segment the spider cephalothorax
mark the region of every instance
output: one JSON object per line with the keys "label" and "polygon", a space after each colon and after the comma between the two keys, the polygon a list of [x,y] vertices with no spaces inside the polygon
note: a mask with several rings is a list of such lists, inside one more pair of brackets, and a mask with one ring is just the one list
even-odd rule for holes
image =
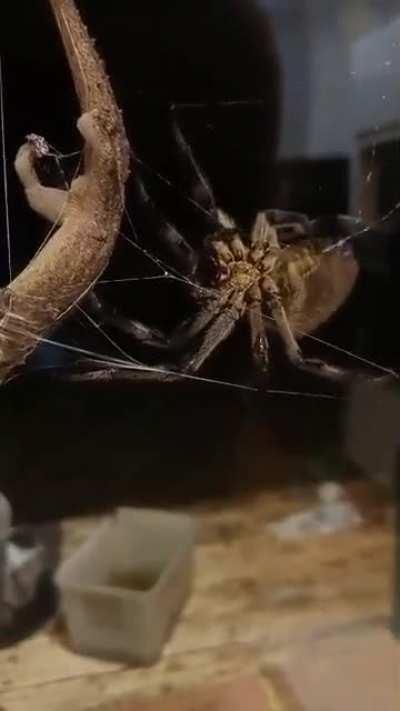
{"label": "spider cephalothorax", "polygon": [[270,221],[266,212],[259,213],[250,231],[246,232],[235,226],[233,220],[221,211],[218,211],[222,225],[227,224],[226,228],[218,231],[207,239],[206,248],[215,267],[215,283],[219,288],[222,284],[227,291],[244,291],[247,302],[256,290],[269,294],[271,280],[273,280],[280,293],[288,299],[298,287],[300,280],[305,278],[319,266],[322,244],[309,240],[298,246],[287,246],[282,250],[276,228]]}

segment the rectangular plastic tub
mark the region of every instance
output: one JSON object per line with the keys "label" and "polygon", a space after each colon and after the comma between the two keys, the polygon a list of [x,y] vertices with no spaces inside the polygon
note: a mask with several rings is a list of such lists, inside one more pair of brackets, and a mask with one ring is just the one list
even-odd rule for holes
{"label": "rectangular plastic tub", "polygon": [[73,556],[62,565],[56,577],[61,594],[61,606],[73,648],[79,653],[138,664],[151,664],[158,660],[165,642],[190,592],[193,568],[193,554],[196,531],[195,521],[187,515],[152,510],[122,508],[109,520],[105,522]]}

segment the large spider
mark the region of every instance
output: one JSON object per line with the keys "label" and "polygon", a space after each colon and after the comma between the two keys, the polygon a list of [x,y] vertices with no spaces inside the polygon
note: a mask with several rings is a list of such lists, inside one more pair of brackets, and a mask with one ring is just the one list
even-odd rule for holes
{"label": "large spider", "polygon": [[[217,207],[211,187],[198,165],[176,119],[176,113],[172,112],[171,126],[176,148],[178,167],[190,203],[202,217],[201,235],[185,238],[156,208],[138,175],[135,182],[135,216],[147,233],[164,245],[175,268],[187,277],[196,310],[194,317],[187,319],[167,335],[124,314],[109,304],[94,289],[85,300],[82,307],[89,309],[98,324],[110,327],[131,337],[137,342],[162,354],[169,352],[175,355],[175,362],[148,367],[126,367],[87,360],[74,366],[63,376],[81,380],[150,380],[162,382],[176,381],[183,374],[196,374],[211,355],[231,334],[239,321],[247,321],[254,364],[258,373],[265,377],[269,369],[269,331],[276,331],[283,345],[287,364],[297,370],[338,382],[347,379],[347,374],[339,368],[320,361],[304,359],[296,337],[313,331],[330,317],[345,302],[353,287],[358,274],[358,266],[346,237],[363,227],[359,220],[344,216],[326,217],[312,221],[302,214],[275,210],[259,211],[249,229],[242,228],[228,215]],[[35,190],[40,194],[42,215],[56,220],[65,201],[66,192],[52,188],[46,188],[35,182]],[[47,153],[33,135],[34,152],[38,161]]]}
{"label": "large spider", "polygon": [[247,321],[254,364],[259,374],[266,375],[269,368],[269,350],[268,331],[276,330],[283,344],[287,364],[301,371],[340,382],[348,376],[340,369],[321,361],[304,359],[296,337],[314,330],[336,312],[351,292],[358,274],[358,266],[346,237],[362,228],[359,220],[344,216],[326,217],[311,222],[303,214],[273,210],[259,211],[249,229],[241,229],[231,217],[217,207],[211,187],[198,165],[173,113],[171,122],[180,172],[186,186],[189,201],[200,211],[203,221],[203,236],[195,245],[193,239],[186,239],[163,217],[150,198],[141,180],[136,181],[136,216],[147,231],[164,244],[174,265],[191,280],[190,292],[197,309],[196,315],[180,324],[169,336],[125,315],[109,305],[93,290],[86,304],[100,323],[115,328],[156,351],[180,354],[179,363],[158,366],[148,370],[122,370],[118,367],[105,369],[96,364],[87,363],[77,377],[87,379],[136,379],[166,382],[176,380],[182,373],[195,374],[242,320]]}

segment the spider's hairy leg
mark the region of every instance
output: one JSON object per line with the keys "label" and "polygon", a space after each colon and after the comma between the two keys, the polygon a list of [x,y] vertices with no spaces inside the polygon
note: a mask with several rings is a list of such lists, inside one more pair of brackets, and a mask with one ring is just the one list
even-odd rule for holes
{"label": "spider's hairy leg", "polygon": [[268,221],[273,226],[277,233],[280,244],[285,244],[311,235],[311,224],[309,218],[305,214],[292,211],[273,209],[269,209],[264,212]]}
{"label": "spider's hairy leg", "polygon": [[307,215],[298,212],[275,209],[268,209],[263,213],[267,221],[274,229],[277,235],[279,243],[284,245],[302,239],[314,237],[326,237],[330,239],[355,234],[360,231],[366,229],[366,226],[360,218],[344,215],[326,215],[310,220]]}
{"label": "spider's hairy leg", "polygon": [[251,231],[250,240],[251,249],[250,250],[250,258],[253,263],[259,262],[265,255],[266,251],[270,249],[279,250],[280,248],[276,230],[270,223],[265,212],[258,212]]}
{"label": "spider's hairy leg", "polygon": [[185,320],[175,328],[171,335],[167,339],[167,350],[180,350],[197,336],[201,334],[218,314],[224,306],[229,295],[227,293],[211,299],[210,298],[195,317],[191,317]]}
{"label": "spider's hairy leg", "polygon": [[[230,297],[228,293],[216,299],[212,300],[202,309],[194,320],[185,321],[175,330],[169,339],[156,329],[152,329],[139,322],[117,315],[118,319],[124,319],[123,330],[145,344],[161,350],[177,350],[203,331],[215,317],[214,324],[209,330],[199,351],[186,364],[184,371],[194,373],[200,368],[202,364],[223,339],[227,338],[241,314],[238,310],[243,304],[237,300],[226,307],[225,302]],[[100,361],[86,359],[72,366],[67,366],[62,373],[57,372],[57,378],[67,382],[74,381],[92,383],[123,382],[172,384],[182,380],[181,369],[177,370],[175,365],[162,363],[147,368],[139,367],[120,367],[112,365],[106,368]],[[110,324],[108,320],[108,306],[104,306],[99,297],[92,292],[89,296],[87,302],[94,316],[103,319],[103,323]]]}
{"label": "spider's hairy leg", "polygon": [[94,291],[87,296],[84,305],[87,310],[96,320],[100,326],[108,326],[116,329],[128,336],[132,337],[138,344],[163,352],[175,352],[181,350],[200,334],[218,314],[225,303],[227,296],[210,299],[197,315],[184,320],[168,335],[155,327],[151,327],[136,319],[130,318],[120,313],[117,308],[110,305]]}
{"label": "spider's hairy leg", "polygon": [[200,208],[204,222],[204,227],[208,230],[215,230],[218,225],[218,217],[217,208],[214,195],[210,184],[197,162],[192,150],[185,138],[179,124],[176,107],[172,105],[170,113],[172,133],[176,147],[178,168],[180,180],[190,200]]}
{"label": "spider's hairy leg", "polygon": [[244,303],[244,294],[241,292],[234,292],[227,305],[221,309],[219,314],[212,323],[210,327],[206,332],[198,350],[183,363],[184,372],[191,373],[197,372],[203,364],[222,342],[227,339],[232,332],[238,320],[242,317],[245,306]]}
{"label": "spider's hairy leg", "polygon": [[279,289],[273,279],[267,276],[263,280],[261,287],[266,296],[270,312],[276,324],[279,333],[284,345],[286,355],[290,364],[297,369],[315,376],[323,377],[333,381],[339,382],[348,377],[346,373],[340,369],[329,365],[321,361],[314,359],[305,359],[291,327],[286,311],[282,303],[281,297]]}
{"label": "spider's hairy leg", "polygon": [[[135,215],[140,231],[155,240],[164,244],[175,265],[187,276],[192,276],[196,269],[198,261],[196,253],[174,226],[166,220],[153,203],[138,173],[136,174],[134,185]],[[106,325],[132,338],[142,345],[159,350],[167,350],[173,347],[166,335],[157,329],[146,325],[140,321],[124,315],[116,307],[111,305],[102,297],[93,293],[87,299],[85,305],[93,316],[99,320],[99,325]]]}
{"label": "spider's hairy leg", "polygon": [[234,255],[226,241],[220,235],[212,237],[209,244],[211,249],[214,253],[218,260],[221,265],[228,265],[234,261]]}
{"label": "spider's hairy leg", "polygon": [[234,255],[237,260],[246,260],[248,253],[248,248],[244,244],[239,234],[235,233],[231,238],[229,244],[230,244],[230,248]]}
{"label": "spider's hairy leg", "polygon": [[229,230],[238,229],[235,222],[231,215],[226,212],[220,208],[218,208],[217,213],[219,224],[223,229]]}
{"label": "spider's hairy leg", "polygon": [[130,337],[140,344],[149,347],[159,350],[166,350],[168,343],[166,336],[159,330],[153,327],[147,326],[138,320],[132,319],[120,313],[117,308],[108,303],[93,290],[85,299],[84,306],[90,314],[95,319],[99,326],[110,326]]}
{"label": "spider's hairy leg", "polygon": [[262,293],[259,285],[253,285],[247,294],[248,306],[246,312],[250,328],[251,345],[252,353],[256,366],[260,373],[267,374],[269,363],[269,347],[262,310]]}
{"label": "spider's hairy leg", "polygon": [[[237,319],[242,315],[243,298],[235,297],[227,307],[226,302],[231,294],[228,292],[210,301],[202,309],[194,320],[186,320],[175,330],[170,339],[156,329],[152,329],[137,321],[124,319],[123,330],[145,344],[155,347],[160,350],[177,350],[198,335],[214,320],[198,352],[186,362],[182,372],[195,373],[213,351],[232,331]],[[161,363],[147,368],[139,366],[121,367],[116,366],[106,367],[100,362],[87,359],[72,366],[68,366],[61,375],[57,373],[57,378],[68,382],[75,381],[93,383],[121,382],[150,383],[175,383],[181,381],[182,369],[177,370],[176,365]],[[105,306],[97,296],[91,293],[88,299],[92,312],[98,318],[103,318],[105,323],[111,324],[107,319],[109,307]],[[118,314],[118,319],[124,318]]]}
{"label": "spider's hairy leg", "polygon": [[337,215],[326,215],[318,217],[310,222],[310,235],[318,237],[329,236],[329,239],[337,239],[337,238],[350,236],[367,229],[367,226],[362,219],[346,215],[339,214]]}
{"label": "spider's hairy leg", "polygon": [[70,382],[77,382],[97,384],[117,383],[131,382],[135,384],[155,383],[164,384],[175,383],[181,380],[180,373],[173,370],[170,366],[166,364],[149,367],[138,366],[120,367],[113,365],[105,367],[100,361],[86,359],[72,366],[67,366],[62,370],[57,372],[57,381]]}
{"label": "spider's hairy leg", "polygon": [[138,170],[134,179],[133,191],[133,206],[135,217],[140,233],[150,237],[153,242],[157,242],[164,244],[169,254],[174,260],[174,266],[178,267],[185,275],[190,276],[195,272],[198,263],[198,259],[196,253],[187,241],[157,208],[150,197],[139,174]]}
{"label": "spider's hairy leg", "polygon": [[287,316],[286,311],[282,303],[279,289],[273,279],[269,276],[265,276],[261,284],[261,288],[265,295],[271,315],[275,322],[279,333],[283,341],[286,354],[290,362],[294,364],[302,362],[303,358],[300,348],[294,335]]}
{"label": "spider's hairy leg", "polygon": [[205,248],[209,258],[210,262],[216,270],[213,276],[213,280],[217,285],[226,282],[230,276],[236,262],[242,262],[246,261],[249,253],[249,249],[244,243],[240,231],[235,228],[228,229],[224,228],[208,238],[205,243]]}

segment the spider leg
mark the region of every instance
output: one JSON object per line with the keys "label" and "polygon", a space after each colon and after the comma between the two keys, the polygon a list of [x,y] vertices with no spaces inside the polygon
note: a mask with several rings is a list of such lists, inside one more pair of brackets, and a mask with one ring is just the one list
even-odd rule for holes
{"label": "spider leg", "polygon": [[300,348],[294,335],[287,316],[286,311],[282,303],[279,290],[272,278],[267,276],[263,278],[262,286],[262,290],[267,294],[267,298],[270,311],[284,344],[286,354],[290,362],[294,364],[301,362],[302,356]]}
{"label": "spider leg", "polygon": [[323,377],[336,382],[343,381],[349,375],[340,369],[318,360],[314,359],[305,359],[298,343],[295,337],[284,307],[282,303],[279,290],[273,279],[269,277],[264,277],[262,285],[262,289],[267,295],[271,314],[276,324],[279,334],[282,339],[289,363],[297,369],[314,376]]}
{"label": "spider leg", "polygon": [[258,285],[254,285],[248,293],[249,299],[248,307],[246,312],[250,328],[251,344],[252,352],[255,364],[259,372],[263,374],[267,372],[269,365],[269,347],[262,310],[262,293]]}
{"label": "spider leg", "polygon": [[180,127],[178,120],[176,107],[172,105],[170,114],[171,118],[171,128],[177,151],[178,167],[181,181],[184,186],[189,198],[200,210],[204,219],[204,226],[209,231],[214,231],[218,226],[218,219],[217,208],[213,192],[210,183],[202,171],[195,158],[192,150],[185,138]]}
{"label": "spider leg", "polygon": [[244,295],[241,293],[234,293],[230,301],[220,312],[206,332],[202,342],[198,350],[187,359],[183,365],[184,372],[191,373],[197,372],[203,364],[213,352],[223,341],[227,339],[232,332],[237,322],[243,314],[244,300]]}
{"label": "spider leg", "polygon": [[311,230],[311,223],[306,214],[290,211],[280,210],[274,209],[270,209],[265,211],[266,218],[275,229],[279,238],[279,242],[284,244],[291,242],[310,236]]}
{"label": "spider leg", "polygon": [[178,325],[169,336],[158,329],[149,326],[140,321],[121,314],[116,307],[112,306],[96,293],[92,291],[86,298],[85,306],[99,324],[109,326],[131,337],[142,345],[161,351],[179,351],[202,332],[217,315],[226,300],[219,298],[209,300],[197,315],[184,320]]}
{"label": "spider leg", "polygon": [[331,238],[331,239],[335,239],[339,237],[346,237],[357,233],[367,228],[367,225],[359,218],[351,216],[338,214],[339,215],[324,215],[313,220],[309,223],[311,236]]}
{"label": "spider leg", "polygon": [[304,214],[292,211],[287,211],[270,209],[265,212],[266,217],[269,222],[276,230],[280,243],[284,244],[309,237],[323,237],[330,238],[345,237],[366,229],[366,225],[361,219],[351,216],[339,214],[337,215],[324,215],[311,220]]}
{"label": "spider leg", "polygon": [[127,317],[119,312],[117,308],[108,303],[96,293],[93,291],[85,298],[85,306],[93,317],[96,319],[99,325],[103,325],[110,326],[123,333],[133,338],[140,344],[160,350],[166,349],[168,341],[165,335],[158,329],[148,326],[137,320]]}
{"label": "spider leg", "polygon": [[250,255],[253,262],[256,263],[264,257],[267,250],[270,249],[275,250],[280,250],[280,247],[276,229],[272,226],[267,217],[266,212],[261,211],[257,215],[252,228],[250,236]]}
{"label": "spider leg", "polygon": [[207,302],[200,311],[194,318],[190,317],[176,327],[168,339],[168,348],[172,350],[177,350],[181,349],[185,346],[203,331],[218,314],[225,302],[224,298],[218,297]]}
{"label": "spider leg", "polygon": [[109,364],[105,361],[86,358],[72,364],[59,366],[56,371],[48,370],[25,373],[21,376],[25,380],[29,380],[34,374],[35,380],[40,377],[46,380],[52,380],[63,383],[69,383],[74,382],[99,384],[114,383],[127,383],[142,384],[150,383],[159,384],[175,383],[182,378],[182,374],[175,369],[173,365],[163,364],[155,366],[147,366],[138,362],[117,363],[111,360]]}
{"label": "spider leg", "polygon": [[[174,336],[169,339],[156,329],[151,329],[139,322],[124,318],[123,330],[146,345],[154,346],[162,350],[177,349],[205,329],[212,319],[216,318],[205,339],[198,353],[186,362],[183,369],[177,370],[175,365],[165,363],[149,366],[134,362],[119,365],[110,361],[109,365],[99,361],[87,359],[57,371],[56,378],[67,382],[74,381],[93,383],[120,382],[151,383],[175,383],[182,380],[187,374],[196,372],[221,341],[228,337],[241,313],[242,298],[235,300],[221,312],[224,304],[224,299],[214,300],[203,309],[193,321],[184,322],[178,327]],[[92,313],[103,318],[103,323],[115,325],[114,317],[110,318],[111,307],[105,305],[93,292],[89,297]],[[117,313],[118,324],[122,317]]]}
{"label": "spider leg", "polygon": [[170,255],[174,258],[177,267],[188,276],[192,276],[195,271],[198,263],[198,259],[196,253],[183,236],[178,231],[175,226],[171,224],[157,208],[151,199],[139,175],[137,173],[134,183],[134,194],[133,194],[135,214],[135,218],[138,222],[139,230],[154,240],[158,241],[165,245]]}
{"label": "spider leg", "polygon": [[99,361],[93,361],[89,359],[61,369],[58,369],[55,375],[45,375],[46,378],[51,377],[58,381],[67,382],[78,382],[98,384],[103,384],[112,382],[117,384],[131,382],[137,384],[145,383],[164,384],[175,383],[183,378],[181,374],[168,365],[146,366],[139,364],[132,363],[132,365],[118,366],[118,364],[107,366]]}

